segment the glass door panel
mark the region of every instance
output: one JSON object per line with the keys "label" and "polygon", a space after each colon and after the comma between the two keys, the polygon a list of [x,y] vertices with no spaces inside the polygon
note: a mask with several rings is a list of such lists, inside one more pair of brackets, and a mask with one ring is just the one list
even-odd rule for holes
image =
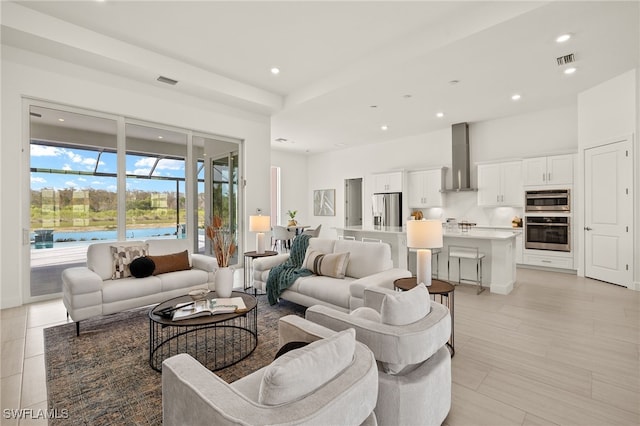
{"label": "glass door panel", "polygon": [[86,249],[91,242],[115,240],[117,236],[116,157],[116,121],[72,112],[37,106],[30,106],[30,237],[31,241],[29,298],[60,293],[62,288],[61,271],[69,267],[85,265],[86,260]]}
{"label": "glass door panel", "polygon": [[185,166],[187,135],[183,133],[136,124],[127,123],[125,128],[126,144],[126,240],[142,240],[150,238],[185,238],[187,233],[186,224],[187,207],[185,201]]}

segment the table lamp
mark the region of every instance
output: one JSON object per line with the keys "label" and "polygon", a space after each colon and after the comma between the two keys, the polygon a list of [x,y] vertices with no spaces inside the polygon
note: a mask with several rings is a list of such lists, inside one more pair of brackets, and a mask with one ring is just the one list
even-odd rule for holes
{"label": "table lamp", "polygon": [[249,221],[249,232],[256,232],[256,252],[259,254],[264,254],[265,250],[264,232],[270,231],[271,227],[270,220],[270,216],[256,215],[258,216],[250,216]]}
{"label": "table lamp", "polygon": [[417,284],[423,283],[427,286],[431,286],[431,248],[439,248],[443,246],[443,242],[442,223],[437,220],[411,220],[407,222],[407,247],[417,249]]}

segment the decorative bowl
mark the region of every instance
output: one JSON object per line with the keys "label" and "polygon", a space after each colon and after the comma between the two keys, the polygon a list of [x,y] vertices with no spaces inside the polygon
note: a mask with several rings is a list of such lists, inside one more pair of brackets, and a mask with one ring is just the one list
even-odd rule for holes
{"label": "decorative bowl", "polygon": [[187,294],[192,298],[193,301],[197,301],[204,300],[209,292],[211,291],[207,289],[196,289],[191,291]]}

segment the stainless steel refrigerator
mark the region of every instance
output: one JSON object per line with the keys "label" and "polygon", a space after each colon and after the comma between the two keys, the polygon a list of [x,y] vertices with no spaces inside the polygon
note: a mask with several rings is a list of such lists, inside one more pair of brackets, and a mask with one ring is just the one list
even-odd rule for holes
{"label": "stainless steel refrigerator", "polygon": [[375,193],[372,197],[372,203],[374,227],[402,226],[402,194],[398,192],[399,193]]}

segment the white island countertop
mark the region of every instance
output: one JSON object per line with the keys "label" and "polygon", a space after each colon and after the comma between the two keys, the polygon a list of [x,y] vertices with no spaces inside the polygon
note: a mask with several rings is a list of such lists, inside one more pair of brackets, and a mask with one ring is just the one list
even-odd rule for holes
{"label": "white island countertop", "polygon": [[[457,238],[478,239],[499,240],[513,238],[515,238],[515,234],[509,231],[507,227],[503,230],[498,231],[491,229],[472,229],[466,232],[459,231],[457,232],[451,232],[445,231],[442,236],[446,237]],[[350,227],[336,227],[335,229],[339,231],[370,233],[395,234],[406,234],[406,227],[380,227],[352,226]]]}

